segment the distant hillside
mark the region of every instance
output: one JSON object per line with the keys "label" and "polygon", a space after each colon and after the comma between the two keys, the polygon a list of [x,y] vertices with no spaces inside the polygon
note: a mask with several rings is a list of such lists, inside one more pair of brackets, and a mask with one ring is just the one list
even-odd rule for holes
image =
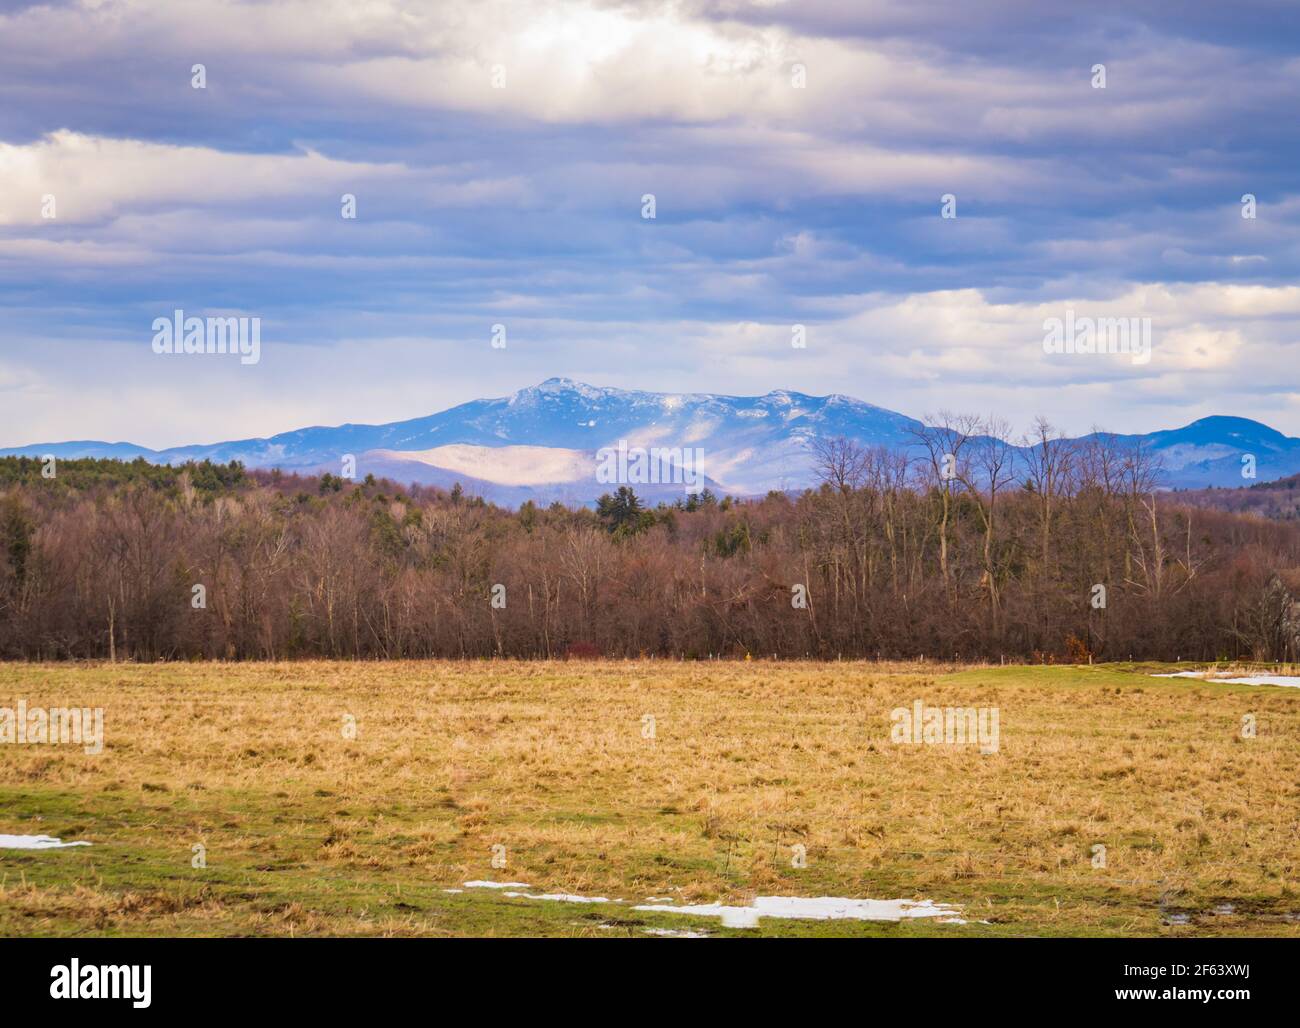
{"label": "distant hillside", "polygon": [[[459,481],[466,490],[493,502],[514,505],[529,501],[591,504],[609,488],[596,477],[599,450],[626,442],[629,447],[688,448],[702,452],[703,484],[716,492],[747,496],[802,489],[816,482],[814,442],[842,436],[864,445],[919,457],[918,420],[845,395],[812,396],[784,389],[749,398],[705,393],[658,393],[592,386],[564,378],[553,378],[503,397],[475,400],[429,416],[386,424],[304,428],[274,436],[151,450],[126,442],[85,441],[40,443],[0,449],[2,455],[143,459],[166,465],[205,460],[310,474],[340,471],[345,456],[354,458],[357,472],[445,488]],[[1242,483],[1243,458],[1252,462],[1260,482],[1300,474],[1300,441],[1250,419],[1214,415],[1177,429],[1108,437],[1124,448],[1140,448],[1160,463],[1157,484],[1167,488],[1231,487]],[[638,490],[649,498],[670,500],[683,490],[648,485]]]}
{"label": "distant hillside", "polygon": [[1178,501],[1205,508],[1235,513],[1253,514],[1274,520],[1300,520],[1300,473],[1272,482],[1265,482],[1233,489],[1180,490],[1176,494]]}

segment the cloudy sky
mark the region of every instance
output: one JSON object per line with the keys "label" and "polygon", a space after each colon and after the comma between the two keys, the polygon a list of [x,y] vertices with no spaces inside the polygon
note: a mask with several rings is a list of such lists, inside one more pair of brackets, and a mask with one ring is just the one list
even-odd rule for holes
{"label": "cloudy sky", "polygon": [[[160,446],[273,433],[305,425],[404,419],[563,375],[597,384],[668,391],[846,393],[914,416],[941,409],[1002,414],[1022,423],[1041,411],[1069,431],[1171,428],[1210,413],[1248,415],[1300,436],[1300,118],[1300,17],[1293,2],[1012,2],[1008,0],[685,0],[669,3],[334,0],[90,0],[36,4],[0,0],[0,446],[83,437]],[[154,354],[151,323],[179,308],[196,317],[240,314],[262,318],[262,363]],[[1043,320],[1074,315],[1151,318],[1152,360],[1141,366],[1122,356],[1043,353]],[[790,346],[794,324],[806,325],[807,348]],[[506,325],[506,348],[491,347],[492,325]],[[342,195],[356,196],[356,218],[342,217]],[[943,195],[955,196],[956,218],[942,218]],[[1242,217],[1245,193],[1256,197],[1256,218]],[[643,195],[655,195],[655,218],[643,218]]]}

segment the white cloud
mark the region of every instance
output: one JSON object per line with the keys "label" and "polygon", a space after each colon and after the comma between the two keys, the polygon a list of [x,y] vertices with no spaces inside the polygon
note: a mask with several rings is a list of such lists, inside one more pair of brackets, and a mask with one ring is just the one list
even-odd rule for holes
{"label": "white cloud", "polygon": [[[161,207],[190,204],[212,205],[240,201],[294,198],[306,191],[318,192],[337,208],[339,191],[358,182],[398,178],[408,173],[399,164],[379,165],[334,160],[310,151],[294,155],[229,153],[207,147],[163,145],[135,140],[92,137],[61,129],[27,145],[0,144],[0,177],[7,185],[0,193],[0,225],[55,225],[86,222],[109,217],[133,207]],[[55,197],[54,219],[42,217],[42,196]]]}

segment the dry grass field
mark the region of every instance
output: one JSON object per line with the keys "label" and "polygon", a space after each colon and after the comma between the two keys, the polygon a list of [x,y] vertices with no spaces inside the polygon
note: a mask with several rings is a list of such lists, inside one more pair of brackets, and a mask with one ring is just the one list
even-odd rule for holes
{"label": "dry grass field", "polygon": [[[561,663],[342,663],[115,665],[0,665],[0,705],[103,707],[106,745],[98,756],[71,745],[0,745],[0,834],[44,834],[94,845],[45,851],[0,850],[0,935],[524,935],[648,937],[652,929],[684,929],[716,935],[997,936],[1112,935],[1300,935],[1300,690],[1149,677],[1136,667],[951,668],[905,664],[592,662]],[[724,928],[716,919],[633,910],[652,896],[681,903],[748,903],[756,896],[907,898],[961,906],[965,923],[763,919],[759,928]],[[915,703],[999,710],[999,748],[892,743],[890,711]],[[601,904],[515,898],[462,883],[479,879],[528,883],[530,891],[628,900]],[[1242,737],[1243,716],[1254,716],[1255,737]]]}

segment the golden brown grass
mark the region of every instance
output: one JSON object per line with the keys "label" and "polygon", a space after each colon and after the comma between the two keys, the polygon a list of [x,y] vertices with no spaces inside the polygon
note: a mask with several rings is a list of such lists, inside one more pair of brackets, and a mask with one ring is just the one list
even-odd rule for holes
{"label": "golden brown grass", "polygon": [[[106,751],[90,757],[74,746],[0,745],[0,831],[92,840],[94,847],[33,853],[0,850],[0,934],[640,934],[650,925],[721,932],[716,922],[632,911],[628,906],[527,902],[483,891],[443,892],[469,879],[524,881],[536,890],[622,898],[744,902],[758,894],[930,899],[964,905],[970,924],[764,921],[761,934],[1012,935],[1099,934],[1299,934],[1300,691],[1149,677],[1129,668],[945,668],[857,663],[677,663],[652,662],[101,665],[0,665],[0,706],[103,706]],[[999,708],[1000,750],[891,744],[889,712],[919,699],[930,705]],[[194,845],[206,846],[207,868],[191,867]],[[795,844],[806,847],[807,867],[791,866]],[[1257,736],[1243,739],[1242,717],[1253,714]],[[504,846],[505,867],[492,867],[493,846]],[[356,738],[344,737],[345,717],[355,718]]]}

